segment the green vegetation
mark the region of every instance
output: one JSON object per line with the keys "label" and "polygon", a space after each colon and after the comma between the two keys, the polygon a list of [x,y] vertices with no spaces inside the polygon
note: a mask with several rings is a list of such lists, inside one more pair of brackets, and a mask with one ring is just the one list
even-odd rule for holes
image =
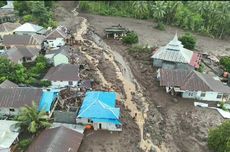
{"label": "green vegetation", "polygon": [[160,30],[163,31],[165,30],[165,26],[162,22],[158,22],[156,26],[155,27],[155,28]]}
{"label": "green vegetation", "polygon": [[7,79],[18,84],[23,83],[21,84],[26,84],[36,86],[45,86],[45,87],[50,85],[50,82],[48,81],[40,81],[51,66],[48,62],[46,58],[43,56],[38,56],[34,63],[28,63],[24,65],[12,63],[11,61],[5,58],[0,57],[0,83],[1,83]]}
{"label": "green vegetation", "polygon": [[196,38],[190,33],[184,33],[186,34],[181,37],[179,37],[180,42],[181,41],[185,48],[190,49],[191,50],[195,48],[196,42]]}
{"label": "green vegetation", "polygon": [[18,145],[19,145],[20,150],[24,151],[28,148],[32,141],[31,139],[24,139],[20,141]]}
{"label": "green vegetation", "polygon": [[2,7],[6,5],[8,3],[4,0],[3,0],[1,1],[0,2],[0,7]]}
{"label": "green vegetation", "polygon": [[101,15],[131,17],[139,19],[154,19],[157,23],[161,22],[165,24],[174,25],[183,28],[183,29],[201,33],[206,35],[213,36],[218,38],[222,38],[226,37],[230,35],[230,31],[229,27],[230,21],[230,1],[124,1],[80,1],[80,10]]}
{"label": "green vegetation", "polygon": [[205,66],[202,62],[197,70],[199,72],[203,73],[205,69]]}
{"label": "green vegetation", "polygon": [[139,39],[138,41],[138,36],[135,32],[131,31],[133,32],[128,32],[125,37],[124,35],[122,38],[122,42],[126,44],[133,44],[138,43]]}
{"label": "green vegetation", "polygon": [[131,53],[141,52],[143,53],[147,52],[145,53],[151,53],[152,52],[152,48],[150,48],[146,46],[138,45],[134,45],[136,46],[133,46],[129,48],[128,47],[128,52]]}
{"label": "green vegetation", "polygon": [[230,57],[229,56],[225,56],[226,57],[222,57],[220,60],[220,64],[224,67],[224,70],[227,70],[225,71],[230,72]]}
{"label": "green vegetation", "polygon": [[230,121],[225,121],[225,122],[216,128],[215,129],[211,129],[209,132],[208,137],[208,147],[212,150],[216,152],[229,152],[230,150]]}
{"label": "green vegetation", "polygon": [[45,111],[38,111],[38,108],[34,101],[32,104],[32,106],[26,106],[22,108],[20,113],[17,117],[16,120],[20,122],[16,125],[20,126],[22,132],[26,132],[28,133],[35,134],[43,129],[44,129],[51,126],[50,121],[49,123],[49,118]]}
{"label": "green vegetation", "polygon": [[16,11],[17,9],[19,17],[22,17],[23,22],[32,22],[36,24],[38,24],[45,27],[49,27],[50,26],[55,27],[57,24],[54,20],[52,9],[53,9],[54,2],[52,1],[14,1],[14,6]]}

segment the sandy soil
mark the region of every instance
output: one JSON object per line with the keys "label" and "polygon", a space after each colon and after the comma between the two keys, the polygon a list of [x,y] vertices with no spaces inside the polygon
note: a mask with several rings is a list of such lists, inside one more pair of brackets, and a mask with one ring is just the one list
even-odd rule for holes
{"label": "sandy soil", "polygon": [[[140,20],[128,18],[118,17],[114,17],[102,16],[87,14],[81,13],[80,15],[89,19],[92,24],[92,25],[101,36],[104,36],[103,29],[112,25],[116,25],[120,24],[125,27],[131,30],[133,30],[137,33],[139,37],[140,43],[145,45],[147,44],[151,46],[159,46],[167,44],[173,37],[177,31],[179,37],[181,35],[186,31],[184,31],[175,27],[167,26],[166,27],[166,31],[161,31],[154,28],[153,29],[154,24],[152,21]],[[195,33],[197,40],[197,49],[201,51],[202,52],[212,52],[217,55],[230,55],[230,41],[219,40],[217,39],[211,39],[213,38],[197,35]]]}

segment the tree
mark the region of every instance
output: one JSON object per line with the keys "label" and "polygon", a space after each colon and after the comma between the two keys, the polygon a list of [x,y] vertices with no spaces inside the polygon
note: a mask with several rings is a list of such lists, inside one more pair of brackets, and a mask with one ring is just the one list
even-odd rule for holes
{"label": "tree", "polygon": [[0,7],[2,7],[7,4],[6,0],[2,0],[1,2],[0,0]]}
{"label": "tree", "polygon": [[149,13],[148,14],[149,9],[148,11],[148,6],[146,1],[134,1],[132,5],[134,11],[135,17],[136,18],[141,18],[139,19],[147,18]]}
{"label": "tree", "polygon": [[208,147],[212,150],[216,152],[229,152],[230,150],[230,121],[225,121],[225,122],[221,124],[221,125],[214,129],[211,129],[208,134]]}
{"label": "tree", "polygon": [[163,21],[162,20],[164,17],[166,13],[166,6],[164,2],[165,1],[155,1],[155,2],[154,6],[153,4],[151,9],[153,13],[152,16],[153,14],[153,18],[155,18],[157,22]]}
{"label": "tree", "polygon": [[127,33],[127,35],[122,37],[122,42],[128,44],[134,44],[138,42],[138,35],[134,32],[131,32]]}
{"label": "tree", "polygon": [[41,131],[41,130],[51,126],[50,121],[49,123],[49,118],[46,113],[45,111],[38,111],[38,108],[35,102],[33,101],[31,106],[26,105],[26,106],[22,108],[20,113],[18,117],[15,119],[19,121],[20,122],[16,125],[19,125],[21,129],[26,129],[22,131],[25,131],[34,134],[35,134],[39,131]]}
{"label": "tree", "polygon": [[184,33],[186,34],[179,38],[180,42],[181,41],[185,48],[190,49],[194,49],[196,44],[196,40],[194,36],[190,33]]}
{"label": "tree", "polygon": [[220,60],[220,64],[224,66],[224,69],[228,72],[230,72],[230,57],[226,56],[224,58],[223,56]]}

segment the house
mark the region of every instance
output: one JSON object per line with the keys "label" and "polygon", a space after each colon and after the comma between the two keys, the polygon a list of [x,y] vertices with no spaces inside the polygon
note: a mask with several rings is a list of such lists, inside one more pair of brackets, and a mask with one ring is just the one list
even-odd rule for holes
{"label": "house", "polygon": [[160,68],[169,69],[185,69],[190,70],[199,68],[199,65],[201,61],[201,56],[200,54],[189,50],[183,47],[182,43],[179,41],[176,34],[172,40],[165,46],[159,48],[154,51],[152,57],[151,57],[153,60],[153,66]]}
{"label": "house", "polygon": [[13,34],[22,35],[31,35],[36,34],[41,35],[45,34],[47,30],[43,27],[41,26],[30,23],[24,23],[24,24],[20,26],[13,31],[15,33]]}
{"label": "house", "polygon": [[4,35],[3,38],[3,45],[8,49],[15,46],[23,46],[36,47],[40,49],[42,48],[42,45],[45,38],[43,35]]}
{"label": "house", "polygon": [[20,111],[21,107],[23,107],[26,105],[30,106],[32,105],[32,101],[35,101],[36,104],[39,105],[38,110],[44,110],[48,113],[50,113],[53,107],[52,107],[55,101],[56,103],[57,91],[52,90],[49,92],[46,91],[38,88],[26,87],[20,87],[16,88],[0,88],[0,115],[9,115],[11,116],[18,115]]}
{"label": "house", "polygon": [[22,24],[18,23],[5,22],[5,23],[0,24],[0,36],[1,38],[5,35],[13,34],[13,30],[20,26]]}
{"label": "house", "polygon": [[12,46],[12,48],[10,48],[10,49],[6,51],[6,57],[13,62],[18,64],[22,64],[24,62],[31,62],[35,61],[35,60],[39,54],[40,49],[36,48],[37,47],[21,46]]}
{"label": "house", "polygon": [[10,152],[14,149],[12,148],[14,144],[14,143],[18,141],[19,129],[15,127],[15,124],[19,122],[15,121],[3,120],[0,120],[0,152]]}
{"label": "house", "polygon": [[46,80],[51,81],[52,88],[60,88],[69,86],[72,87],[76,87],[80,79],[79,74],[79,67],[78,65],[68,64],[60,64],[60,65],[53,67],[52,66],[44,77],[43,80]]}
{"label": "house", "polygon": [[14,11],[14,8],[13,1],[7,1],[7,4],[0,8],[0,9],[5,11],[12,12]]}
{"label": "house", "polygon": [[54,49],[65,45],[66,41],[67,38],[69,37],[67,33],[67,28],[63,26],[58,26],[57,28],[53,30],[49,33],[46,36],[46,40],[48,44],[48,47],[52,49]]}
{"label": "house", "polygon": [[115,92],[108,92],[94,91],[90,91],[88,92],[87,92],[79,111],[77,115],[76,122],[79,123],[88,124],[92,125],[95,130],[101,129],[113,131],[120,131],[122,130],[121,125],[121,123],[119,119],[120,117],[120,108],[116,108],[116,96]]}
{"label": "house", "polygon": [[77,131],[65,127],[63,126],[62,126],[54,128],[46,129],[40,133],[30,145],[26,151],[27,152],[77,152],[81,144],[83,138],[83,134],[77,132]]}
{"label": "house", "polygon": [[8,80],[3,81],[0,85],[0,88],[17,88],[18,86],[18,85]]}
{"label": "house", "polygon": [[214,101],[229,101],[230,93],[230,87],[227,86],[222,83],[219,79],[219,78],[206,74],[200,73],[194,70],[191,71],[179,69],[160,69],[158,72],[158,78],[160,81],[160,86],[162,86],[166,87],[166,92],[170,92],[173,94],[178,93],[176,94],[181,94],[183,98],[190,98],[199,100]]}
{"label": "house", "polygon": [[62,64],[68,64],[69,62],[69,60],[70,56],[68,52],[70,51],[70,47],[68,46],[64,46],[60,47],[60,48],[56,50],[52,50],[46,53],[45,57],[48,59],[49,59],[50,62],[54,64],[54,66],[56,66]]}

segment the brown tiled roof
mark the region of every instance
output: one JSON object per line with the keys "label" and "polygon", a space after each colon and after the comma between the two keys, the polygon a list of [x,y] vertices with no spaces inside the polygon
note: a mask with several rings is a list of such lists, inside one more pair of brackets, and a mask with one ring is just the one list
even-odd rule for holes
{"label": "brown tiled roof", "polygon": [[0,24],[0,32],[11,32],[22,24],[18,23],[13,23],[7,22],[5,23]]}
{"label": "brown tiled roof", "polygon": [[174,87],[176,86],[181,88],[181,90],[200,91],[212,91],[222,93],[230,93],[230,87],[224,85],[221,81],[215,80],[212,76],[205,74],[200,73],[194,70],[193,71],[189,71],[177,69],[178,70],[168,69],[160,69],[160,84],[161,86]]}
{"label": "brown tiled roof", "polygon": [[41,45],[41,44],[45,37],[41,35],[17,35],[13,34],[15,35],[4,35],[3,38],[3,44],[6,45]]}
{"label": "brown tiled roof", "polygon": [[62,126],[60,127],[49,129],[44,130],[32,143],[29,147],[26,152],[77,152],[79,148],[82,141],[83,135],[83,134],[77,132]]}
{"label": "brown tiled roof", "polygon": [[42,93],[42,89],[34,88],[24,87],[20,87],[18,88],[0,88],[0,107],[11,107],[18,108],[27,105],[32,105],[32,101],[34,101],[38,104],[39,104]]}
{"label": "brown tiled roof", "polygon": [[57,27],[55,30],[51,31],[48,35],[47,33],[46,39],[50,39],[63,38],[67,38],[67,33],[66,32],[68,31],[64,31],[67,29],[64,27],[61,26]]}
{"label": "brown tiled roof", "polygon": [[52,81],[78,81],[80,79],[79,76],[79,67],[78,65],[68,64],[60,64],[60,65],[50,68],[46,75],[45,75],[44,79]]}
{"label": "brown tiled roof", "polygon": [[8,80],[6,80],[0,84],[0,88],[13,88],[18,87],[18,85]]}

